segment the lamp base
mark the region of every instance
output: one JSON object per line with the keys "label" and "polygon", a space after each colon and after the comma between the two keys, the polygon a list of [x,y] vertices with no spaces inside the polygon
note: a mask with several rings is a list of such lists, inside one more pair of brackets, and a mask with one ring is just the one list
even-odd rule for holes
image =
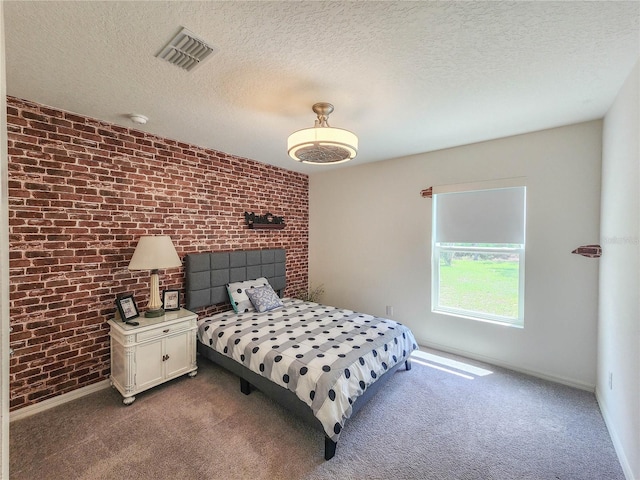
{"label": "lamp base", "polygon": [[152,318],[164,316],[165,314],[165,310],[161,308],[160,309],[154,310],[149,310],[145,312],[144,316],[148,318]]}

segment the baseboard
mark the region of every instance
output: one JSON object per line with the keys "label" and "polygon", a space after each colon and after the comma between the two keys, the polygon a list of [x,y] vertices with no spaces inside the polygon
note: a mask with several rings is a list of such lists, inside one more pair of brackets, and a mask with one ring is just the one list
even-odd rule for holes
{"label": "baseboard", "polygon": [[515,365],[490,357],[476,354],[462,350],[431,342],[420,341],[420,345],[456,355],[476,360],[542,379],[591,392],[595,392],[595,385],[585,383],[577,380],[528,369]]}
{"label": "baseboard", "polygon": [[61,395],[48,399],[42,401],[32,405],[27,406],[17,410],[10,412],[10,422],[16,421],[47,410],[60,405],[110,387],[110,380],[103,380],[103,381],[83,387]]}
{"label": "baseboard", "polygon": [[602,401],[599,390],[596,387],[595,395],[603,418],[611,439],[619,461],[626,479],[629,480],[634,480],[632,469],[626,455],[622,444],[620,441],[616,431],[612,424],[610,415],[607,408],[606,403]]}

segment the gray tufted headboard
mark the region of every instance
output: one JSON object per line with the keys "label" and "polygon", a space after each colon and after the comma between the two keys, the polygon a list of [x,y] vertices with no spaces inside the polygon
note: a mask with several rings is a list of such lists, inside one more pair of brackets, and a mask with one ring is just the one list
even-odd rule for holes
{"label": "gray tufted headboard", "polygon": [[284,249],[271,249],[267,250],[248,250],[228,252],[214,252],[189,254],[185,256],[186,302],[186,308],[192,310],[202,307],[228,302],[229,298],[226,287],[227,283],[266,277],[275,291],[283,290],[286,285],[286,254]]}

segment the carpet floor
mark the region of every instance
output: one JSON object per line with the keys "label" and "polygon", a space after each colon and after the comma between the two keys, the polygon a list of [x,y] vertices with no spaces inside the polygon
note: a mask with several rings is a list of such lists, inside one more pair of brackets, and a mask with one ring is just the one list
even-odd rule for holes
{"label": "carpet floor", "polygon": [[199,372],[195,378],[182,377],[138,395],[132,406],[123,406],[120,395],[114,389],[106,389],[10,424],[10,479],[196,479],[313,479],[570,480],[625,480],[593,394],[477,362],[423,349],[414,359],[412,371],[398,370],[390,381],[358,414],[348,421],[342,433],[334,459],[324,462],[324,434],[305,425],[256,390],[246,397],[239,391],[239,379],[203,358],[198,358]]}

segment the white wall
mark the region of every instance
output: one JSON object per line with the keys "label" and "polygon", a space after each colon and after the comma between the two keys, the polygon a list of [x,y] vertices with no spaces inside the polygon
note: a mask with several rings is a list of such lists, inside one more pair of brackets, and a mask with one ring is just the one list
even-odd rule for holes
{"label": "white wall", "polygon": [[[310,281],[312,285],[324,284],[326,292],[322,300],[327,303],[384,316],[386,304],[394,307],[393,318],[408,325],[422,345],[433,346],[593,390],[596,380],[596,336],[598,285],[598,261],[569,253],[577,246],[598,242],[602,123],[594,121],[586,123],[360,166],[315,173],[310,176]],[[420,197],[419,192],[426,187],[522,176],[527,177],[527,225],[525,329],[518,329],[432,313],[430,305],[431,200]]]}
{"label": "white wall", "polygon": [[[628,479],[640,479],[640,260],[640,166],[640,151],[639,142],[640,122],[639,67],[637,63],[604,120],[603,135],[601,222],[601,243],[603,247],[603,254],[600,260],[600,286],[597,397]],[[612,388],[609,387],[609,377],[612,373]]]}

